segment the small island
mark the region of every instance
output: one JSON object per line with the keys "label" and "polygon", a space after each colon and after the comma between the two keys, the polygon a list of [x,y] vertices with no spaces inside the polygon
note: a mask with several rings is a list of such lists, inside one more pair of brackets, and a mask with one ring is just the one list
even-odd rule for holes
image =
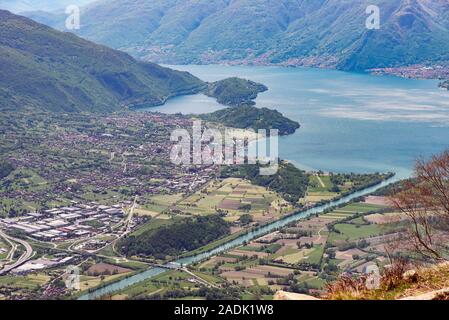
{"label": "small island", "polygon": [[228,108],[207,114],[199,115],[200,118],[206,121],[219,123],[229,127],[232,127],[242,129],[253,129],[256,131],[259,129],[275,129],[279,130],[279,135],[286,135],[293,134],[296,130],[300,128],[300,124],[297,122],[283,116],[279,111],[266,108],[258,108],[251,106],[239,106],[241,107]]}
{"label": "small island", "polygon": [[236,107],[246,105],[255,105],[254,99],[256,99],[259,93],[267,91],[268,89],[265,85],[248,80],[234,77],[215,82],[209,83],[204,92],[207,96],[216,98],[218,103],[232,107]]}

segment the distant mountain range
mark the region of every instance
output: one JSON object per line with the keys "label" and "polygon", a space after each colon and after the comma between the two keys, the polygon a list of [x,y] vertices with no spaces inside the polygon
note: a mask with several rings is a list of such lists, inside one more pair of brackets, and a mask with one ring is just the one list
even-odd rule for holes
{"label": "distant mountain range", "polygon": [[189,73],[171,70],[152,63],[139,62],[127,54],[82,39],[70,33],[60,32],[21,16],[15,15],[7,11],[0,10],[0,110],[13,110],[27,108],[56,111],[99,111],[103,112],[163,104],[168,98],[179,95],[199,92],[205,88],[206,84]]}
{"label": "distant mountain range", "polygon": [[[449,61],[449,1],[445,0],[207,0],[101,0],[83,7],[81,17],[81,29],[76,32],[81,36],[115,48],[123,49],[137,57],[156,62],[173,63],[204,63],[227,62],[250,64],[306,65],[360,71],[375,68],[394,67],[418,64],[432,64]],[[56,11],[51,13],[29,12],[24,14],[38,21],[60,29],[64,28],[65,14]],[[381,30],[369,30],[364,26],[368,16],[365,11],[368,5],[378,5],[381,13]]]}

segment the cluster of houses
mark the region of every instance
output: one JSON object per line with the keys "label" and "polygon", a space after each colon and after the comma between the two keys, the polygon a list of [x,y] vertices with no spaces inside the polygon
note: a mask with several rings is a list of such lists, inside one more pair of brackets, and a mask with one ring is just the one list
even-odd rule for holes
{"label": "cluster of houses", "polygon": [[279,231],[276,231],[271,233],[257,239],[256,242],[264,244],[271,244],[278,241],[279,240],[292,240],[301,238],[301,236],[295,233],[283,233]]}
{"label": "cluster of houses", "polygon": [[124,216],[124,212],[121,205],[106,206],[93,203],[88,204],[78,204],[71,206],[45,210],[39,213],[35,212],[29,213],[21,217],[0,219],[0,224],[4,226],[10,230],[14,229],[25,233],[31,237],[41,241],[61,241],[92,236],[105,231],[111,226],[122,221]]}
{"label": "cluster of houses", "polygon": [[402,77],[406,78],[429,79],[445,79],[449,78],[449,67],[446,65],[428,66],[421,64],[417,64],[410,66],[405,67],[389,68],[379,68],[370,70],[373,74],[380,75],[393,75]]}
{"label": "cluster of houses", "polygon": [[[68,129],[75,125],[77,130],[67,130],[54,135],[43,132],[43,136],[28,136],[27,132],[13,131],[3,138],[7,141],[14,142],[18,134],[26,135],[27,151],[11,155],[8,160],[17,168],[29,169],[26,173],[19,173],[17,180],[21,184],[12,184],[2,192],[2,198],[0,202],[0,214],[12,217],[24,214],[28,209],[26,203],[43,203],[48,204],[54,201],[55,195],[63,199],[84,199],[87,194],[94,193],[96,199],[106,200],[112,193],[114,198],[118,198],[122,194],[129,196],[128,192],[135,194],[185,193],[194,191],[205,184],[217,174],[217,167],[212,165],[184,166],[175,165],[169,160],[173,144],[169,137],[175,128],[191,128],[192,119],[180,115],[146,114],[138,115],[132,113],[105,117],[88,116],[88,118],[66,119]],[[68,168],[60,165],[68,153],[74,156],[78,165]],[[83,124],[88,120],[96,124],[86,127],[77,125],[79,120]],[[46,188],[34,187],[45,181]],[[31,172],[40,178],[31,178]],[[34,145],[40,146],[35,152]],[[62,119],[52,119],[57,123]],[[11,201],[13,205],[5,205]],[[53,150],[47,152],[41,150]]]}

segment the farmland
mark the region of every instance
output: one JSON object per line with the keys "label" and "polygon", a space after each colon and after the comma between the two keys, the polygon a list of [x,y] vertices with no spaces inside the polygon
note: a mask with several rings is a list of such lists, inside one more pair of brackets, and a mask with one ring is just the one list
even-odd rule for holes
{"label": "farmland", "polygon": [[208,274],[204,274],[200,272],[196,272],[191,274],[186,272],[173,270],[174,271],[168,271],[155,277],[136,284],[113,294],[105,299],[121,300],[126,299],[139,299],[143,298],[148,299],[158,299],[162,298],[169,299],[189,299],[193,300],[200,299],[204,299],[208,293],[208,291],[203,284],[203,280],[214,285],[218,285],[224,281],[222,279]]}
{"label": "farmland", "polygon": [[[281,161],[277,174],[266,178],[259,175],[260,165],[226,166],[175,166],[169,161],[171,145],[168,138],[172,129],[191,127],[192,119],[188,117],[147,113],[137,115],[125,112],[112,115],[92,116],[83,114],[57,117],[44,112],[15,118],[6,113],[2,123],[6,127],[1,146],[3,167],[0,188],[0,214],[3,226],[14,226],[20,238],[29,242],[35,254],[20,270],[24,275],[10,275],[19,283],[30,281],[30,286],[14,286],[15,281],[3,283],[0,294],[30,297],[41,295],[49,297],[70,295],[74,297],[81,293],[67,291],[61,283],[67,263],[83,266],[81,290],[86,290],[114,281],[147,267],[149,263],[164,263],[177,257],[184,257],[207,251],[236,238],[252,229],[384,180],[389,174],[356,175],[301,171],[287,161]],[[243,247],[230,250],[223,270],[217,268],[222,275],[209,272],[217,263],[204,264],[206,270],[192,269],[206,277],[219,278],[221,282],[237,283],[242,299],[258,294],[266,298],[271,289],[282,286],[289,281],[320,284],[319,276],[310,277],[323,264],[329,237],[338,247],[341,240],[357,241],[358,232],[372,228],[371,236],[379,235],[374,227],[361,225],[360,230],[338,225],[334,226],[335,234],[331,239],[327,225],[347,218],[348,212],[337,211],[311,221],[309,227],[296,225],[277,231],[273,241],[255,241]],[[0,260],[9,260],[10,245],[3,241],[0,245]],[[37,273],[48,275],[52,281],[42,281],[37,285],[27,277]],[[219,295],[235,297],[236,292],[225,291]],[[15,260],[24,252],[22,247],[15,251]],[[107,210],[120,210],[120,215],[108,214]],[[376,216],[368,225],[384,218]],[[248,272],[250,275],[240,277],[239,272]],[[257,289],[246,289],[251,282]],[[20,148],[15,145],[18,140],[23,141]],[[205,297],[212,292],[202,292],[201,297]],[[224,228],[217,233],[217,224]],[[143,246],[149,243],[151,248]]]}
{"label": "farmland", "polygon": [[231,222],[235,222],[244,214],[250,214],[255,222],[266,222],[280,217],[285,213],[291,210],[293,207],[274,192],[270,191],[263,187],[253,185],[249,182],[242,179],[234,178],[228,178],[228,179],[212,181],[206,188],[196,193],[179,203],[178,207],[182,212],[194,215],[208,215],[217,212],[222,212],[226,214],[225,220]]}
{"label": "farmland", "polygon": [[[396,222],[392,223],[385,223],[380,217],[392,215],[385,206],[362,202],[356,202],[335,209],[291,224],[279,230],[215,257],[194,266],[195,269],[221,278],[244,291],[253,295],[262,290],[266,292],[274,292],[281,289],[298,292],[317,293],[324,289],[326,283],[333,280],[339,274],[344,271],[359,273],[363,272],[363,268],[371,264],[376,264],[382,267],[386,262],[386,257],[381,244],[389,241],[401,230],[401,225]],[[370,215],[376,217],[375,221],[380,219],[381,223],[371,221]]]}

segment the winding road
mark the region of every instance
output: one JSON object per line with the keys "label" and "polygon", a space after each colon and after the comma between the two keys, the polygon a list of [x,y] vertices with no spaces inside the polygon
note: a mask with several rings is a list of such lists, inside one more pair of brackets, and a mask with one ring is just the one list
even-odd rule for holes
{"label": "winding road", "polygon": [[[0,275],[3,275],[11,271],[20,266],[29,260],[33,255],[33,250],[30,244],[27,242],[21,239],[16,238],[9,236],[6,234],[1,230],[0,231],[0,236],[10,243],[14,243],[15,242],[21,245],[25,248],[25,252],[18,258],[18,260],[11,264],[5,265],[3,269],[1,270],[0,271]],[[11,256],[11,260],[13,258],[13,254],[17,246],[13,244],[13,250],[14,250]]]}

